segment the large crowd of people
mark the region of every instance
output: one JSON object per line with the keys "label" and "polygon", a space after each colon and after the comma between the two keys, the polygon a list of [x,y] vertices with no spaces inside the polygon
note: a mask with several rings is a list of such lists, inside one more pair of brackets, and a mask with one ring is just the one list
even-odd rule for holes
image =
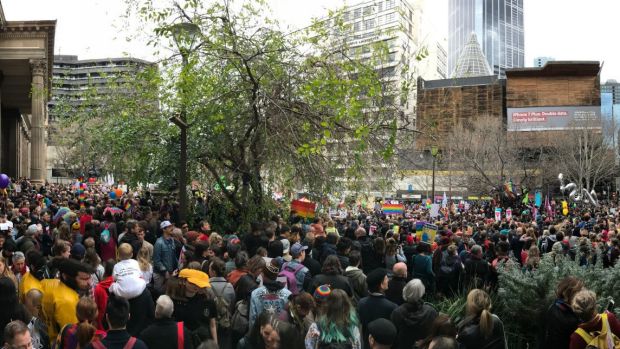
{"label": "large crowd of people", "polygon": [[[543,254],[576,259],[583,265],[600,263],[606,267],[613,266],[620,255],[616,226],[618,218],[604,205],[595,209],[572,210],[571,216],[517,213],[510,219],[495,220],[493,203],[448,209],[440,216],[432,219],[424,205],[408,205],[401,215],[386,215],[379,209],[359,212],[343,217],[318,216],[309,221],[292,212],[285,217],[278,215],[252,225],[248,231],[213,231],[205,216],[205,204],[200,200],[198,220],[181,222],[175,200],[157,199],[146,192],[125,192],[117,197],[97,186],[47,185],[36,188],[25,179],[14,182],[0,200],[0,341],[7,348],[111,348],[173,348],[306,349],[347,348],[355,349],[412,348],[447,349],[508,348],[502,319],[492,312],[491,294],[496,291],[501,265],[535,273]],[[598,313],[596,294],[577,278],[567,277],[557,285],[557,299],[547,312],[543,340],[545,348],[581,349],[595,343],[619,344],[620,322],[612,312]],[[461,294],[467,295],[465,310],[458,322],[437,310],[433,301]],[[424,241],[419,232],[431,221],[436,228],[436,238]]]}

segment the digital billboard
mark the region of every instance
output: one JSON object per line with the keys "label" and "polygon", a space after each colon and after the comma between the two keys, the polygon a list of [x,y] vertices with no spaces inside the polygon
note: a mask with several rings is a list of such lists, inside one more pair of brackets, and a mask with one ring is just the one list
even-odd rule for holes
{"label": "digital billboard", "polygon": [[539,131],[564,130],[578,127],[597,128],[601,128],[601,106],[559,106],[555,107],[507,108],[507,127],[508,131]]}

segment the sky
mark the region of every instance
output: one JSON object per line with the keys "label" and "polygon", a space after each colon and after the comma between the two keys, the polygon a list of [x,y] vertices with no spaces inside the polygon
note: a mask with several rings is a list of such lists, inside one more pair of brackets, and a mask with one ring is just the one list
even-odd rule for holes
{"label": "sky", "polygon": [[[620,47],[615,40],[618,32],[617,15],[620,11],[620,1],[613,0],[524,0],[525,48],[525,66],[532,66],[534,57],[551,56],[558,60],[596,60],[604,62],[602,77],[603,82],[607,79],[620,79]],[[121,17],[125,13],[125,0],[1,0],[7,20],[29,20],[54,19],[58,20],[55,43],[55,54],[74,54],[84,59],[131,55],[143,59],[153,59],[153,53],[143,40],[125,40],[141,28],[127,27]],[[345,4],[344,0],[268,0],[274,16],[284,27],[299,28],[309,24],[312,17],[319,17],[325,14],[329,8],[337,8]],[[447,33],[447,0],[425,0],[425,21],[436,38],[445,38]],[[346,3],[353,4],[358,1],[348,0]]]}

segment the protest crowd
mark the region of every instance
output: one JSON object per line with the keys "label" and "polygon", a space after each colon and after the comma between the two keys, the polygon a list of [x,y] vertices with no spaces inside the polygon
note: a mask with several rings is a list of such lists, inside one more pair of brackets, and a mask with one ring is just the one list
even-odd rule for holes
{"label": "protest crowd", "polygon": [[[493,203],[473,204],[466,208],[455,205],[433,219],[424,205],[406,205],[399,214],[386,214],[381,208],[335,217],[320,214],[306,220],[293,211],[276,214],[270,219],[253,224],[248,231],[212,231],[203,206],[198,207],[191,222],[179,221],[178,204],[166,197],[158,199],[147,192],[123,192],[113,195],[95,186],[49,184],[35,189],[25,178],[12,183],[0,201],[0,341],[5,348],[112,349],[234,348],[243,349],[349,348],[353,349],[414,348],[445,349],[507,348],[505,321],[493,313],[492,294],[496,291],[501,268],[518,268],[524,272],[535,272],[545,254],[578,258],[580,263],[613,266],[620,255],[620,243],[616,233],[617,216],[610,216],[606,207],[577,211],[569,216],[555,215],[534,219],[519,210],[508,219],[495,220]],[[598,312],[597,295],[580,279],[567,276],[556,285],[557,300],[546,312],[543,347],[581,349],[596,343],[619,345],[620,322],[612,312]],[[459,294],[466,295],[465,310],[458,322],[437,310],[432,302]]]}

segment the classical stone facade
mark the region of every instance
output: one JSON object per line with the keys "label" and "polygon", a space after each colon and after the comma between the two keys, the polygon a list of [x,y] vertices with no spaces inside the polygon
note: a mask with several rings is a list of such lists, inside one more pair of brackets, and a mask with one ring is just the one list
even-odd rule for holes
{"label": "classical stone facade", "polygon": [[12,177],[30,177],[35,183],[42,184],[48,177],[47,152],[47,110],[46,106],[50,96],[51,84],[51,73],[56,21],[6,21],[0,1],[0,113],[0,171]]}

